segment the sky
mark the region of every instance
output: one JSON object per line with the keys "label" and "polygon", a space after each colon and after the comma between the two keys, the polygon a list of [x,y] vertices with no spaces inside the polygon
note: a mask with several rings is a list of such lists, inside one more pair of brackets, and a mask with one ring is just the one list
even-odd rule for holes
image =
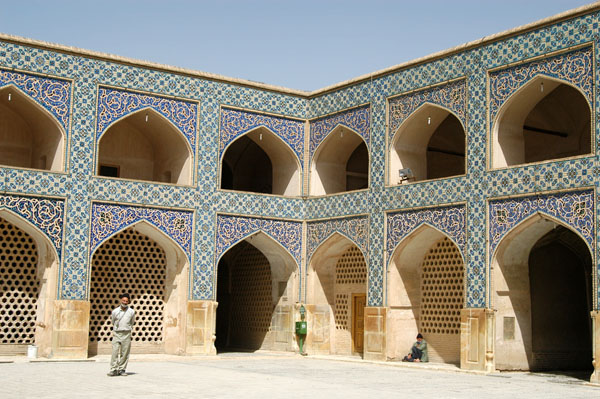
{"label": "sky", "polygon": [[311,91],[414,59],[557,14],[590,3],[590,1],[566,0],[424,0],[417,1],[393,0],[246,0],[197,1],[187,0],[0,0],[0,32],[55,43],[137,59],[276,85],[299,90]]}

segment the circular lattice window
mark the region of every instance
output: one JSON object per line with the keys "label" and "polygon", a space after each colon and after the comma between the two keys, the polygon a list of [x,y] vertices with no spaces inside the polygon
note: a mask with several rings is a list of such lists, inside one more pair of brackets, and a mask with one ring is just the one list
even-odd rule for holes
{"label": "circular lattice window", "polygon": [[421,324],[423,333],[446,334],[460,334],[460,313],[464,300],[464,265],[461,254],[455,244],[446,237],[434,244],[426,255],[423,262],[421,290],[422,295],[421,302]]}
{"label": "circular lattice window", "polygon": [[98,248],[93,256],[90,297],[91,306],[90,323],[90,342],[110,342],[112,335],[112,325],[110,319],[111,312],[119,303],[118,295],[123,292],[130,293],[132,301],[131,305],[136,312],[136,322],[132,334],[132,341],[142,343],[158,343],[162,341],[163,321],[165,302],[166,262],[165,252],[156,242],[132,229],[128,229],[111,238]]}
{"label": "circular lattice window", "polygon": [[5,220],[0,218],[0,344],[34,344],[36,312],[40,286],[37,276],[37,248],[32,238],[22,230]]}

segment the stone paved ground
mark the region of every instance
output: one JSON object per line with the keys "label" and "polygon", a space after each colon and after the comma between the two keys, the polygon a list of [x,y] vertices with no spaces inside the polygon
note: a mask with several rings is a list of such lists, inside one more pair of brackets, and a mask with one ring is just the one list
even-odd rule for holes
{"label": "stone paved ground", "polygon": [[108,357],[102,356],[83,362],[29,362],[24,358],[12,358],[12,363],[0,363],[0,398],[113,398],[117,399],[138,398],[371,398],[400,398],[410,396],[420,398],[562,398],[600,398],[600,387],[593,387],[578,377],[552,374],[504,373],[485,375],[458,372],[455,368],[431,365],[426,369],[418,365],[369,363],[350,359],[328,359],[276,354],[239,354],[231,353],[209,358],[135,355],[129,365],[127,377],[107,377]]}

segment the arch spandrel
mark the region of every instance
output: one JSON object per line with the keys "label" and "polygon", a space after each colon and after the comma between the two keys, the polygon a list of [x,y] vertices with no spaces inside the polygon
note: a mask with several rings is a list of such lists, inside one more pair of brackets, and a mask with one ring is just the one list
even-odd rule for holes
{"label": "arch spandrel", "polygon": [[17,88],[29,98],[38,104],[51,114],[57,121],[65,135],[68,131],[69,126],[71,99],[72,85],[70,81],[32,75],[16,72],[0,70],[0,88],[4,88],[8,86],[12,86]]}
{"label": "arch spandrel", "polygon": [[262,127],[270,131],[282,141],[286,146],[290,148],[297,158],[296,160],[303,169],[304,165],[304,124],[302,121],[280,117],[233,109],[222,107],[221,111],[219,135],[219,159],[222,159],[226,150],[229,145],[240,137],[254,130]]}
{"label": "arch spandrel", "polygon": [[225,252],[241,241],[260,232],[266,235],[283,247],[293,258],[299,269],[301,264],[302,248],[302,223],[298,222],[278,220],[253,218],[249,217],[224,215],[217,215],[217,235],[215,255],[217,262]]}
{"label": "arch spandrel", "polygon": [[467,90],[466,79],[462,79],[449,83],[440,85],[435,87],[396,97],[389,100],[389,135],[390,143],[399,128],[407,118],[423,105],[428,103],[448,110],[457,117],[463,126],[466,126],[467,98]]}
{"label": "arch spandrel", "polygon": [[90,242],[90,254],[110,237],[140,222],[145,222],[153,226],[177,244],[190,261],[191,257],[193,212],[165,209],[137,207],[99,203],[92,203]]}
{"label": "arch spandrel", "polygon": [[314,157],[316,151],[319,146],[333,131],[342,126],[350,130],[355,133],[363,139],[368,149],[370,148],[370,106],[366,106],[345,111],[329,116],[324,117],[310,122],[310,160]]}
{"label": "arch spandrel", "polygon": [[388,266],[394,252],[400,243],[407,237],[424,226],[428,226],[440,232],[452,240],[459,249],[464,260],[466,257],[466,207],[462,205],[435,208],[430,208],[392,213],[387,215],[387,227],[386,250]]}
{"label": "arch spandrel", "polygon": [[489,103],[490,122],[492,126],[500,110],[513,94],[518,91],[537,76],[542,76],[569,84],[581,91],[589,104],[593,104],[593,56],[591,47],[587,47],[575,51],[553,57],[532,62],[489,73],[490,96]]}
{"label": "arch spandrel", "polygon": [[130,114],[147,108],[151,108],[164,117],[171,123],[183,134],[192,150],[192,154],[195,154],[197,136],[198,116],[198,103],[177,100],[144,94],[124,91],[110,88],[100,87],[98,90],[96,136],[98,142],[103,133],[115,122]]}
{"label": "arch spandrel", "polygon": [[330,239],[335,233],[346,238],[360,249],[367,263],[369,259],[369,220],[367,216],[363,217],[345,218],[311,222],[307,223],[307,259],[310,259],[323,242]]}
{"label": "arch spandrel", "polygon": [[48,239],[57,255],[57,259],[61,259],[62,252],[63,248],[64,222],[65,209],[63,200],[46,198],[26,197],[21,197],[13,195],[0,195],[0,217],[3,211],[27,223],[40,232]]}
{"label": "arch spandrel", "polygon": [[491,262],[501,240],[518,225],[536,214],[545,215],[547,219],[554,220],[572,230],[581,236],[591,250],[594,248],[594,214],[595,204],[593,190],[585,191],[576,191],[565,193],[541,195],[490,201],[488,208],[489,230],[489,261]]}
{"label": "arch spandrel", "polygon": [[400,138],[399,133],[404,129],[402,129],[405,125],[408,122],[414,117],[427,111],[428,108],[432,108],[440,111],[444,111],[448,114],[454,116],[459,122],[464,132],[466,133],[466,127],[464,117],[464,115],[461,117],[456,111],[450,108],[446,105],[434,103],[429,101],[425,101],[415,108],[410,114],[406,115],[398,125],[396,125],[396,128],[393,132],[390,128],[390,148],[393,148],[395,144]]}

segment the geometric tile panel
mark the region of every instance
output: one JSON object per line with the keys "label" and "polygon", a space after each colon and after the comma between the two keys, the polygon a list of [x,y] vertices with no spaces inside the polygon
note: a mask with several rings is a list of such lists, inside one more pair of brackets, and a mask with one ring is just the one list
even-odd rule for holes
{"label": "geometric tile panel", "polygon": [[392,140],[395,133],[399,126],[417,109],[424,104],[427,103],[438,105],[454,113],[463,125],[466,126],[467,90],[466,79],[462,79],[439,86],[394,98],[389,100],[389,130],[390,140]]}
{"label": "geometric tile panel", "polygon": [[237,138],[246,133],[259,127],[264,127],[280,138],[293,150],[301,164],[303,164],[304,142],[304,122],[299,120],[285,118],[226,108],[221,108],[220,132],[219,147],[219,158],[220,160],[227,146]]}
{"label": "geometric tile panel", "polygon": [[387,235],[386,244],[387,262],[390,262],[394,251],[400,242],[422,225],[428,225],[440,231],[450,238],[459,249],[464,259],[466,254],[466,207],[463,205],[396,212],[387,214]]}
{"label": "geometric tile panel", "polygon": [[98,139],[111,124],[117,120],[136,111],[143,109],[150,108],[162,115],[174,124],[181,132],[185,136],[191,147],[193,155],[195,153],[198,117],[198,104],[194,102],[190,102],[119,90],[101,87],[98,90],[96,137]]}
{"label": "geometric tile panel", "polygon": [[552,77],[570,83],[581,90],[589,103],[593,105],[593,56],[591,47],[587,47],[575,51],[505,69],[500,70],[489,73],[490,91],[489,107],[490,111],[490,125],[494,120],[497,113],[507,99],[526,83],[535,77],[540,75]]}
{"label": "geometric tile panel", "polygon": [[363,217],[344,218],[310,222],[307,223],[308,240],[307,245],[307,262],[309,260],[320,245],[335,233],[338,233],[352,241],[361,250],[366,262],[369,258],[369,220],[367,216],[361,216]]}
{"label": "geometric tile panel", "polygon": [[25,197],[4,194],[0,196],[0,209],[6,209],[26,220],[42,232],[49,240],[53,245],[57,252],[60,261],[63,247],[63,233],[65,206],[64,200],[47,198]]}
{"label": "geometric tile panel", "polygon": [[341,112],[334,115],[327,116],[310,122],[310,154],[311,160],[315,151],[319,145],[329,134],[333,130],[338,126],[342,125],[350,129],[355,132],[365,140],[368,149],[370,146],[370,106],[366,106]]}
{"label": "geometric tile panel", "polygon": [[17,72],[11,72],[0,69],[0,88],[10,85],[13,85],[35,101],[53,115],[61,125],[66,134],[69,130],[69,113],[71,105],[71,82],[63,80],[26,74]]}
{"label": "geometric tile panel", "polygon": [[193,212],[189,211],[165,209],[98,203],[93,203],[92,208],[91,221],[90,254],[107,239],[119,232],[141,221],[144,221],[154,226],[164,233],[179,245],[189,259],[191,259]]}
{"label": "geometric tile panel", "polygon": [[512,229],[524,220],[534,214],[539,213],[547,215],[562,222],[567,226],[578,232],[592,251],[594,247],[594,190],[587,190],[534,196],[496,200],[489,201],[489,260],[491,264],[496,248],[504,236]]}
{"label": "geometric tile panel", "polygon": [[301,266],[302,252],[302,222],[277,220],[225,215],[217,215],[217,236],[215,260],[218,261],[223,254],[230,248],[242,240],[258,232],[262,232],[283,246],[292,256],[295,260],[300,271]]}

